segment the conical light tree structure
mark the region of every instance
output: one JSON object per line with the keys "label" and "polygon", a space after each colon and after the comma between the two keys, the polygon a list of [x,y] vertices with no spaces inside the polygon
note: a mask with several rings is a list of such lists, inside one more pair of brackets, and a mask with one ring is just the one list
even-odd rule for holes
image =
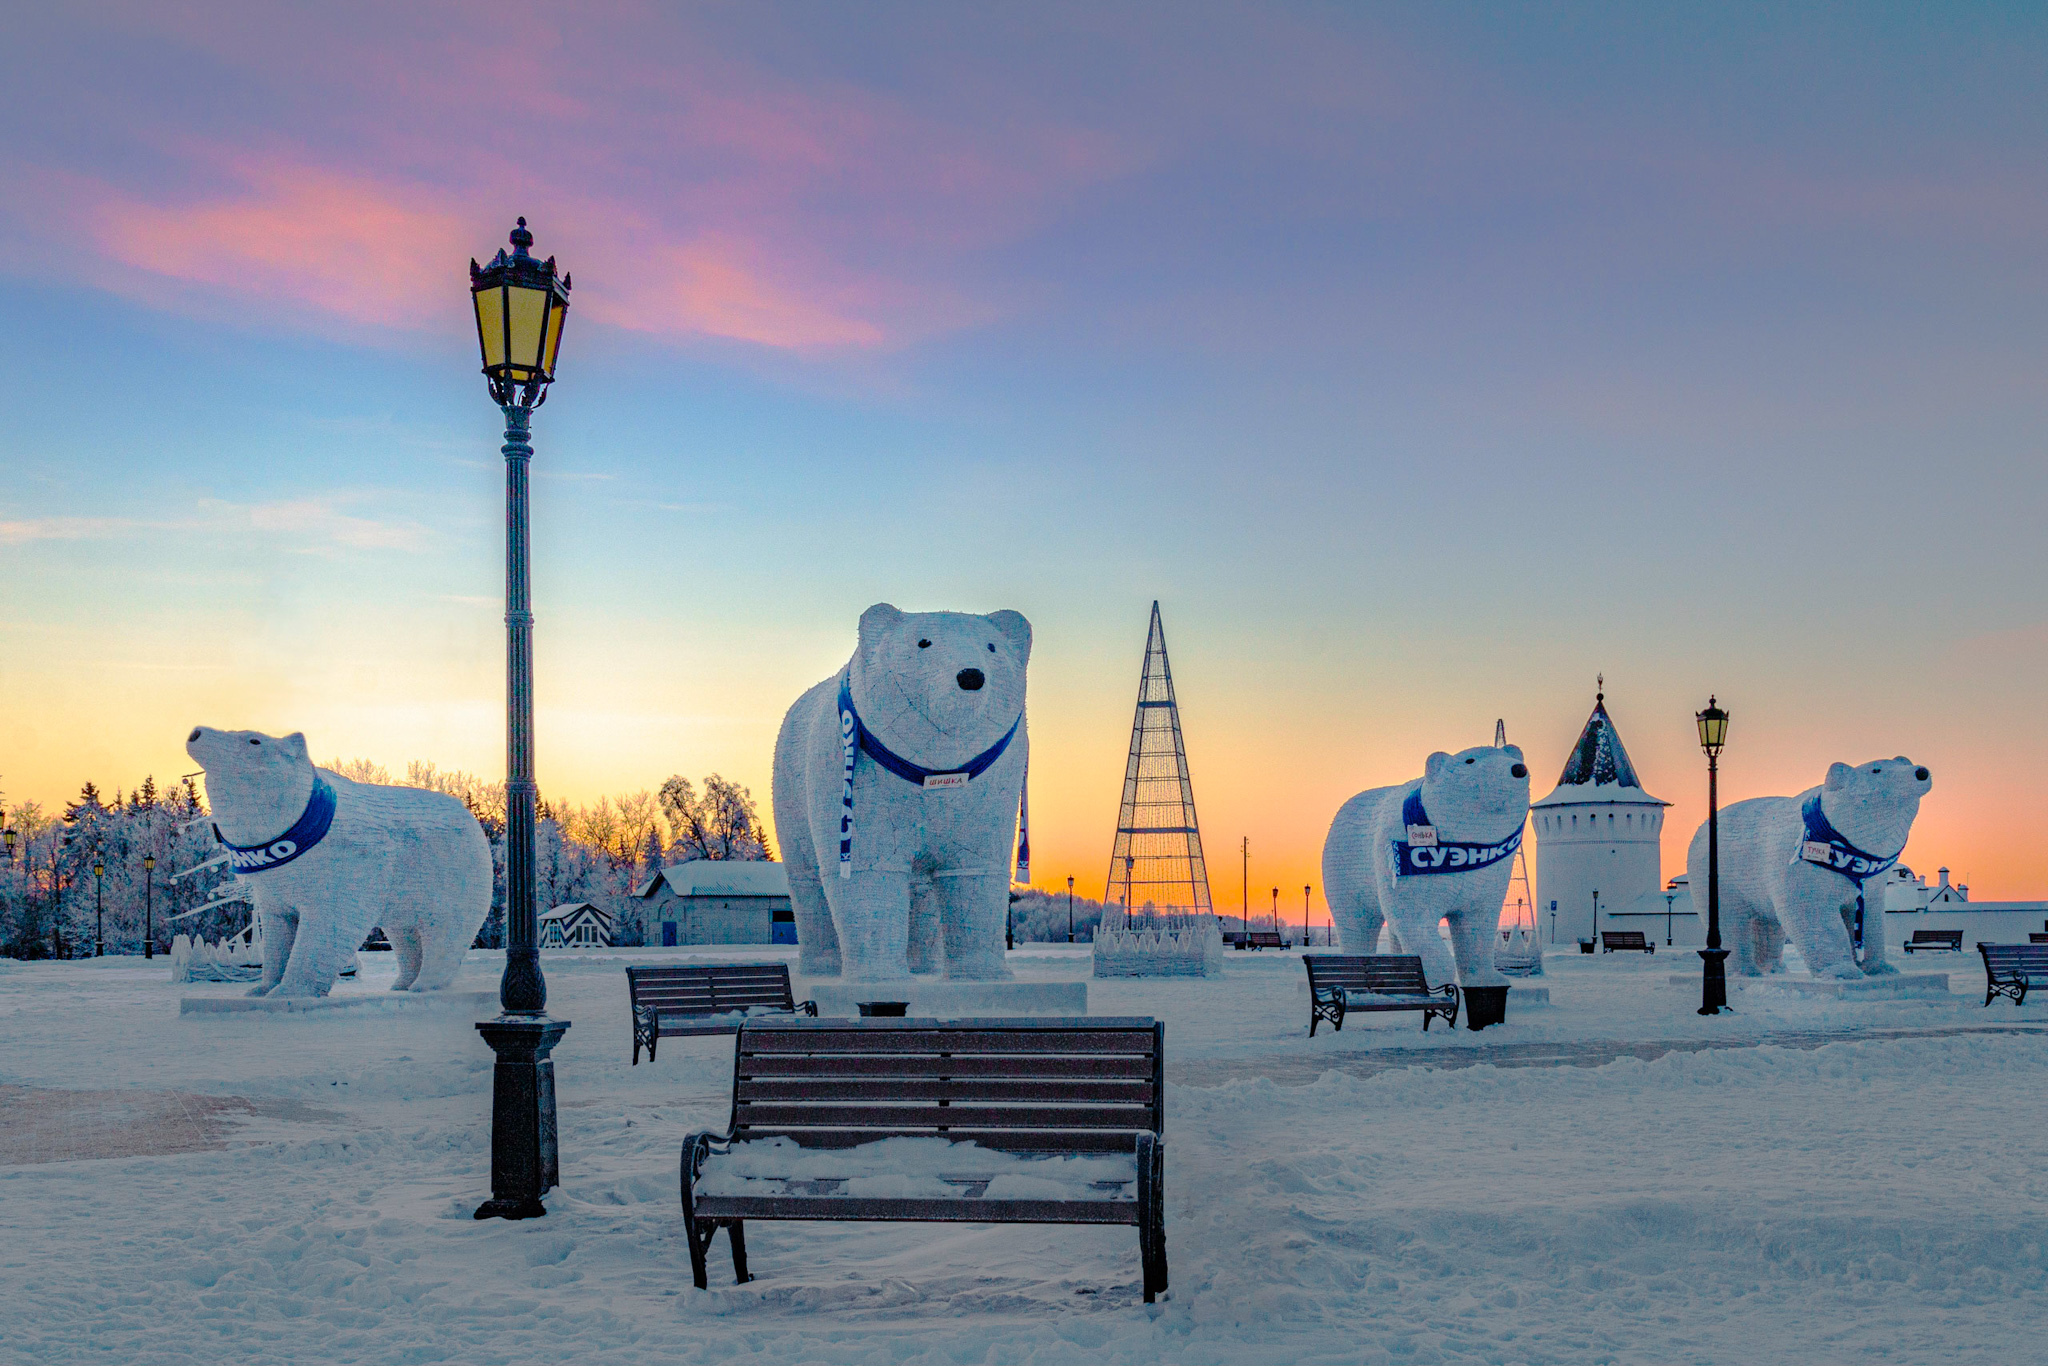
{"label": "conical light tree structure", "polygon": [[1149,903],[1156,912],[1172,914],[1214,914],[1159,605],[1153,603],[1105,900],[1141,914]]}

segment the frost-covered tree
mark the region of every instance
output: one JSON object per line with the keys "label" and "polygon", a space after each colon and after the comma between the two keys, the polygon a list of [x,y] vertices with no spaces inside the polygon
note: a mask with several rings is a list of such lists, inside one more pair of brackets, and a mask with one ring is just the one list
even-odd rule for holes
{"label": "frost-covered tree", "polygon": [[671,831],[669,862],[680,863],[703,859],[762,860],[773,858],[758,811],[749,790],[714,773],[705,779],[701,797],[689,779],[676,774],[662,784],[658,799]]}

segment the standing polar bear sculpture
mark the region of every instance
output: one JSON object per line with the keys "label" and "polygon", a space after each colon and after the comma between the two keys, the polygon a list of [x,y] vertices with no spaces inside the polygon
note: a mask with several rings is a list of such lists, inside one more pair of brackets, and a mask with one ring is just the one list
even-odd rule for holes
{"label": "standing polar bear sculpture", "polygon": [[381,926],[394,948],[399,970],[393,989],[422,991],[448,987],[492,904],[493,875],[489,843],[473,814],[453,796],[420,789],[358,783],[311,764],[303,734],[275,737],[252,731],[223,731],[201,726],[189,733],[186,751],[204,770],[216,833],[238,879],[249,883],[264,937],[263,981],[249,994],[300,997],[325,996],[370,929]]}
{"label": "standing polar bear sculpture", "polygon": [[[1497,986],[1508,981],[1493,966],[1493,948],[1502,906],[1529,809],[1528,771],[1518,746],[1486,747],[1429,755],[1422,779],[1358,794],[1340,807],[1323,849],[1323,874],[1329,904],[1347,954],[1376,953],[1383,922],[1390,928],[1397,951],[1420,956],[1426,980],[1439,986],[1455,979],[1463,986]],[[1448,953],[1437,930],[1443,920],[1450,923],[1451,947]]]}
{"label": "standing polar bear sculpture", "polygon": [[[1823,784],[1792,798],[1772,797],[1740,801],[1719,812],[1720,924],[1731,955],[1730,972],[1748,977],[1779,970],[1787,936],[1798,947],[1813,977],[1850,980],[1897,971],[1886,960],[1882,894],[1866,907],[1863,883],[1879,878],[1898,861],[1931,778],[1929,770],[1902,756],[1855,766],[1832,763]],[[1703,824],[1692,840],[1686,861],[1698,923],[1707,923],[1707,827]]]}
{"label": "standing polar bear sculpture", "polygon": [[1021,614],[906,613],[881,603],[861,615],[856,653],[842,671],[807,691],[788,711],[777,740],[772,801],[784,848],[803,973],[864,982],[892,980],[941,968],[950,978],[992,980],[1010,977],[1003,956],[1011,860],[1028,754],[1024,709],[1032,630]]}

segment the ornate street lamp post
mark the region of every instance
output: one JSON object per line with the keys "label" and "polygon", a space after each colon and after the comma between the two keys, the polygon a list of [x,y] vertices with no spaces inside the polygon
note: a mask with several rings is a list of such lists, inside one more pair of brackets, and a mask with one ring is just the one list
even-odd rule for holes
{"label": "ornate street lamp post", "polygon": [[1070,875],[1067,880],[1069,919],[1068,943],[1073,944],[1075,935],[1073,899],[1074,893],[1074,878]]}
{"label": "ornate street lamp post", "polygon": [[1708,708],[1696,714],[1699,738],[1709,762],[1708,875],[1708,918],[1706,948],[1700,951],[1703,962],[1703,998],[1698,1014],[1715,1015],[1727,1007],[1725,964],[1728,951],[1722,947],[1719,924],[1717,757],[1725,743],[1729,717],[1711,694]]}
{"label": "ornate street lamp post", "polygon": [[501,250],[487,267],[470,262],[471,287],[484,375],[505,419],[506,538],[507,718],[505,965],[500,992],[501,1016],[476,1026],[497,1057],[494,1073],[491,1198],[476,1210],[475,1217],[527,1218],[546,1215],[540,1196],[559,1182],[559,1167],[552,1051],[570,1023],[549,1018],[536,938],[535,839],[537,785],[534,777],[529,532],[530,417],[544,401],[555,372],[571,282],[550,256],[544,263],[529,254],[533,239],[522,216],[509,238],[512,253]]}
{"label": "ornate street lamp post", "polygon": [[146,911],[144,945],[146,961],[153,959],[153,871],[156,861],[154,854],[147,854],[144,858]]}
{"label": "ornate street lamp post", "polygon": [[1304,885],[1304,931],[1301,943],[1304,950],[1309,946],[1309,930],[1310,898],[1312,890],[1312,885]]}
{"label": "ornate street lamp post", "polygon": [[95,948],[94,957],[103,956],[103,885],[104,865],[102,861],[96,858],[93,868],[95,880]]}

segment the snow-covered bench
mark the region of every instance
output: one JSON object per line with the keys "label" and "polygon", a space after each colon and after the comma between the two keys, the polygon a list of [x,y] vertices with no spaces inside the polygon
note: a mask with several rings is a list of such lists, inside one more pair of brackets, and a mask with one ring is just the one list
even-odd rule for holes
{"label": "snow-covered bench", "polygon": [[1346,1013],[1421,1010],[1426,1033],[1433,1018],[1442,1017],[1454,1029],[1459,1006],[1459,988],[1452,982],[1432,989],[1425,979],[1419,955],[1374,955],[1366,956],[1306,954],[1303,959],[1308,974],[1312,1004],[1310,1033],[1313,1038],[1319,1021],[1328,1020],[1341,1032]]}
{"label": "snow-covered bench", "polygon": [[694,964],[627,967],[633,1032],[633,1065],[637,1065],[641,1048],[645,1047],[650,1062],[655,1059],[657,1038],[735,1033],[751,1018],[817,1014],[814,1002],[794,1003],[787,963],[780,962],[744,964]]}
{"label": "snow-covered bench", "polygon": [[1978,942],[1987,977],[1986,1007],[1998,996],[2009,996],[2016,1005],[2023,1005],[2028,989],[2033,986],[2048,985],[2048,944],[1997,944]]}
{"label": "snow-covered bench", "polygon": [[1903,948],[1906,953],[1925,951],[1961,951],[1963,935],[1962,930],[1914,930]]}
{"label": "snow-covered bench", "polygon": [[1636,951],[1654,955],[1655,946],[1647,940],[1646,933],[1639,931],[1603,931],[1601,935],[1603,954],[1618,951]]}
{"label": "snow-covered bench", "polygon": [[706,1254],[717,1228],[727,1228],[737,1281],[748,1281],[743,1225],[746,1219],[1112,1224],[1137,1227],[1146,1302],[1167,1288],[1163,1206],[1163,1025],[1150,1018],[1041,1017],[991,1020],[870,1019],[747,1023],[738,1033],[731,1123],[726,1133],[691,1133],[682,1148],[681,1199],[696,1286],[707,1287]]}

